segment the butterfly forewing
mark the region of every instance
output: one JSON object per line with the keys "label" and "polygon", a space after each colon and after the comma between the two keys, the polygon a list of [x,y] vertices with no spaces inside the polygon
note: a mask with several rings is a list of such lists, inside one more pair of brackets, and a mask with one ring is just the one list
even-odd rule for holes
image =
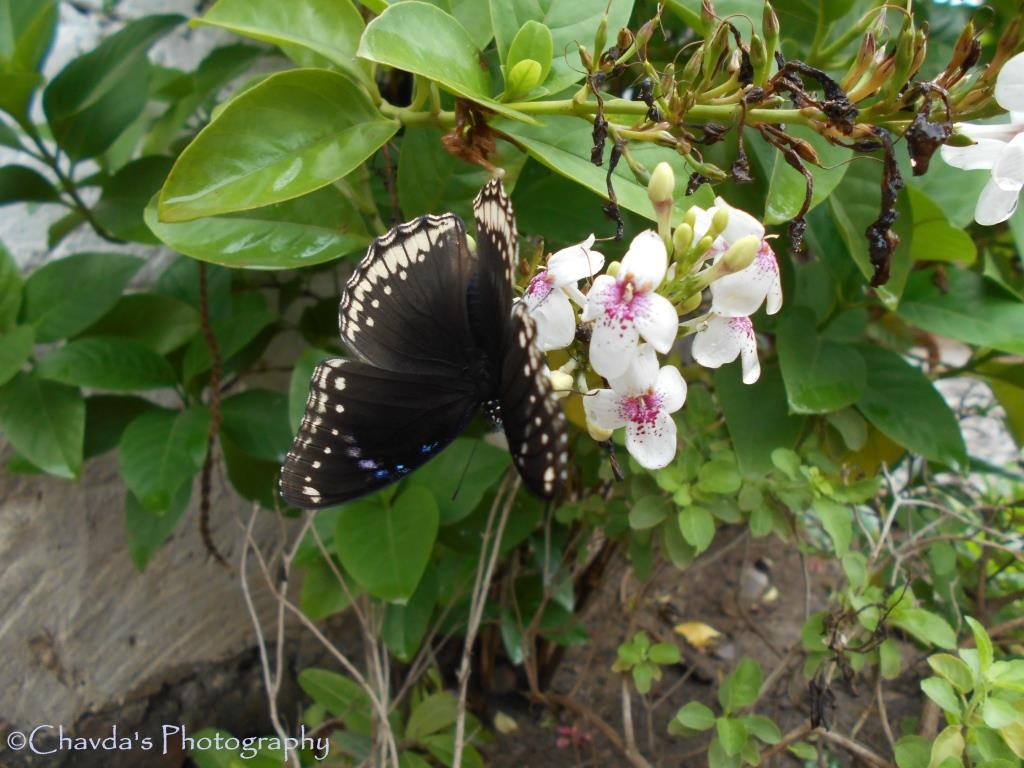
{"label": "butterfly forewing", "polygon": [[392,371],[418,372],[457,376],[467,367],[469,351],[475,346],[468,320],[466,295],[474,264],[467,247],[464,226],[459,217],[450,214],[442,216],[424,216],[396,227],[375,241],[348,281],[339,308],[339,328],[342,340],[350,350],[365,362]]}
{"label": "butterfly forewing", "polygon": [[535,342],[536,329],[523,304],[517,304],[513,309],[507,334],[502,376],[501,409],[504,429],[515,466],[532,492],[544,498],[552,498],[559,493],[567,477],[568,439],[566,420],[548,379],[544,357]]}
{"label": "butterfly forewing", "polygon": [[333,506],[391,484],[430,459],[462,432],[476,413],[478,402],[471,387],[449,377],[387,371],[356,361],[330,358],[314,369],[306,411],[297,436],[283,466],[280,485],[283,498],[293,506],[316,509]]}

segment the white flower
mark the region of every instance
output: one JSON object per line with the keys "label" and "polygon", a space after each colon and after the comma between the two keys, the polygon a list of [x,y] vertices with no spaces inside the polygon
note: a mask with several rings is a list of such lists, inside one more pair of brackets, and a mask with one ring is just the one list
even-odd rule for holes
{"label": "white flower", "polygon": [[601,253],[591,250],[596,237],[592,234],[581,243],[561,250],[550,256],[546,268],[542,268],[530,281],[522,298],[537,326],[537,343],[544,352],[569,346],[575,335],[576,323],[574,311],[569,301],[570,297],[582,306],[585,301],[577,286],[579,280],[592,277],[603,269],[604,257]]}
{"label": "white flower", "polygon": [[695,334],[692,351],[693,357],[699,364],[709,368],[716,368],[733,361],[741,355],[744,384],[752,384],[757,381],[760,375],[760,366],[757,354],[757,346],[752,324],[749,317],[727,317],[712,313],[706,321],[706,325]]}
{"label": "white flower", "polygon": [[982,192],[976,205],[975,220],[981,225],[994,225],[1007,220],[1017,208],[1020,193],[1024,185],[1024,52],[1006,62],[996,78],[995,95],[997,102],[1011,113],[1011,122],[1007,124],[981,125],[966,123],[956,124],[960,132],[978,143],[966,147],[942,146],[941,155],[944,161],[955,167],[967,170],[985,169],[991,171],[991,177]]}
{"label": "white flower", "polygon": [[665,466],[673,460],[676,452],[676,426],[670,414],[680,409],[685,401],[687,387],[678,369],[672,366],[659,367],[655,350],[651,345],[643,344],[637,348],[623,375],[610,379],[611,389],[598,389],[582,398],[588,423],[607,431],[626,427],[626,448],[640,465],[649,469],[657,469]]}
{"label": "white flower", "polygon": [[761,222],[746,212],[732,207],[720,197],[716,201],[717,206],[729,210],[728,223],[712,248],[716,263],[722,258],[731,246],[744,237],[755,235],[762,243],[753,262],[737,272],[725,275],[711,283],[712,304],[711,312],[727,317],[747,317],[755,313],[762,303],[766,303],[767,314],[775,314],[782,307],[782,291],[778,264],[773,250],[765,237],[765,228]]}
{"label": "white flower", "polygon": [[589,353],[590,363],[598,374],[610,379],[626,373],[640,336],[661,353],[668,352],[675,340],[678,328],[678,316],[671,302],[654,292],[665,278],[667,267],[667,253],[661,237],[655,231],[647,230],[634,237],[616,276],[602,275],[596,278],[588,295],[582,317],[583,321],[594,321]]}

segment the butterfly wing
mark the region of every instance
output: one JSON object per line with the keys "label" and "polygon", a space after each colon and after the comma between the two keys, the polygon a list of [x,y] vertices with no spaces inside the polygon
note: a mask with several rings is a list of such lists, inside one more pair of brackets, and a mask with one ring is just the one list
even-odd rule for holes
{"label": "butterfly wing", "polygon": [[299,508],[318,509],[338,505],[393,483],[437,454],[466,428],[479,406],[471,386],[446,376],[388,371],[357,361],[338,358],[324,361],[315,369],[301,426],[283,466],[280,481],[281,496],[290,504]]}
{"label": "butterfly wing", "polygon": [[567,477],[568,441],[566,420],[547,375],[545,359],[536,343],[536,327],[525,306],[519,302],[513,309],[505,340],[505,351],[502,373],[501,407],[503,426],[514,462],[527,487],[538,496],[549,499],[558,495]]}
{"label": "butterfly wing", "polygon": [[492,360],[500,360],[512,304],[515,265],[518,259],[518,238],[513,207],[499,179],[492,179],[481,190],[474,201],[474,216],[476,224],[476,268],[471,280],[469,300],[470,314],[477,341]]}
{"label": "butterfly wing", "polygon": [[457,376],[463,376],[475,345],[467,313],[467,288],[473,272],[474,261],[468,250],[463,223],[456,215],[448,214],[443,216],[423,216],[394,228],[371,244],[367,254],[348,280],[339,308],[339,329],[342,340],[358,359],[386,370]]}

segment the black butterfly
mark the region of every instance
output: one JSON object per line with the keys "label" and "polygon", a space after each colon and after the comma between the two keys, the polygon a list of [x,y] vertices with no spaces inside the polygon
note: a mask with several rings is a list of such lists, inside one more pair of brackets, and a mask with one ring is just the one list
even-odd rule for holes
{"label": "black butterfly", "polygon": [[555,497],[566,478],[567,436],[565,420],[545,374],[543,356],[535,344],[535,327],[524,306],[512,302],[513,276],[518,246],[513,209],[499,180],[491,180],[473,201],[477,232],[476,254],[469,250],[463,221],[455,215],[423,216],[396,227],[374,242],[346,285],[339,307],[340,335],[350,357],[324,360],[314,371],[304,419],[281,471],[281,497],[294,506],[313,509],[333,506],[393,483],[430,459],[463,432],[481,407],[494,424],[503,426],[515,464],[529,489],[543,498]]}

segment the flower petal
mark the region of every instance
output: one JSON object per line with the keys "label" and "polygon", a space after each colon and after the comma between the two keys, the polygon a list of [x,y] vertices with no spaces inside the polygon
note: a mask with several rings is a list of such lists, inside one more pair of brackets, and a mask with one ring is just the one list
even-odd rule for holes
{"label": "flower petal", "polygon": [[749,341],[744,343],[741,349],[742,380],[744,384],[750,385],[754,383],[759,379],[761,370],[759,360],[757,353],[756,340],[751,329]]}
{"label": "flower petal", "polygon": [[641,344],[636,349],[630,360],[627,368],[621,375],[610,378],[609,383],[614,391],[619,395],[634,396],[647,392],[655,386],[658,374],[658,362],[655,350],[650,344]]}
{"label": "flower petal", "polygon": [[586,278],[591,278],[598,274],[604,267],[605,259],[601,253],[591,250],[595,238],[592,233],[588,238],[579,244],[562,249],[549,257],[547,264],[548,270],[553,279],[554,287],[559,287],[573,283]]}
{"label": "flower petal", "polygon": [[1019,53],[1004,63],[998,74],[994,92],[996,100],[1004,109],[1012,111],[1024,111],[1024,53]]}
{"label": "flower petal", "polygon": [[687,385],[678,369],[670,364],[661,368],[657,375],[655,391],[661,399],[661,407],[667,413],[672,413],[680,409],[684,404],[687,392]]}
{"label": "flower petal", "polygon": [[626,440],[627,449],[640,465],[648,469],[658,469],[666,466],[674,459],[676,452],[676,426],[672,418],[666,412],[660,412],[652,422],[637,423],[633,422],[627,423]]}
{"label": "flower petal", "polygon": [[1024,134],[1020,134],[1007,144],[992,168],[992,177],[1002,190],[1018,192],[1024,187]]}
{"label": "flower petal", "polygon": [[764,237],[765,229],[763,223],[749,213],[729,205],[722,197],[716,197],[716,207],[728,209],[729,215],[727,225],[720,235],[729,245],[746,236],[753,235],[760,239]]}
{"label": "flower petal", "polygon": [[625,426],[627,422],[626,418],[622,415],[619,396],[610,389],[600,389],[582,396],[585,414],[588,421],[601,429],[612,430]]}
{"label": "flower petal", "polygon": [[1014,191],[1008,191],[1001,188],[994,179],[990,179],[982,191],[977,204],[975,214],[975,219],[979,224],[989,226],[997,224],[1007,220],[1015,211],[1018,205],[1020,192]]}
{"label": "flower petal", "polygon": [[706,327],[695,335],[692,350],[693,359],[704,367],[717,368],[736,359],[745,346],[753,345],[756,353],[756,342],[753,335],[752,325],[747,317],[724,317],[713,314],[708,318]]}
{"label": "flower petal", "polygon": [[589,350],[589,360],[594,370],[603,377],[610,378],[621,376],[627,369],[633,356],[633,352],[639,340],[639,333],[635,325],[631,320],[619,319],[606,313],[599,318],[593,328]]}
{"label": "flower petal", "polygon": [[638,291],[651,291],[658,287],[664,278],[668,265],[666,248],[660,236],[654,230],[644,230],[633,239],[627,252],[621,261],[620,276],[632,275],[632,281]]}
{"label": "flower petal", "polygon": [[943,145],[940,151],[943,160],[951,166],[965,170],[991,169],[996,162],[1006,146],[1006,142],[992,138],[973,137],[977,143],[966,147],[958,147]]}
{"label": "flower petal", "polygon": [[576,326],[575,315],[568,298],[561,290],[555,290],[548,294],[544,299],[529,307],[529,312],[536,324],[537,332],[537,342],[541,350],[545,352],[555,349],[561,349],[571,344],[575,336]]}
{"label": "flower petal", "polygon": [[587,295],[581,319],[586,322],[599,319],[604,313],[605,305],[618,296],[617,280],[609,275],[599,275],[594,281]]}
{"label": "flower petal", "polygon": [[641,336],[659,352],[666,353],[671,349],[677,335],[679,321],[677,313],[670,301],[661,295],[652,292],[635,297],[632,306],[635,324]]}
{"label": "flower petal", "polygon": [[712,312],[729,317],[745,317],[755,313],[768,296],[775,291],[768,313],[777,312],[781,304],[781,288],[778,264],[770,247],[761,249],[753,263],[738,272],[720,277],[711,284],[712,302]]}

